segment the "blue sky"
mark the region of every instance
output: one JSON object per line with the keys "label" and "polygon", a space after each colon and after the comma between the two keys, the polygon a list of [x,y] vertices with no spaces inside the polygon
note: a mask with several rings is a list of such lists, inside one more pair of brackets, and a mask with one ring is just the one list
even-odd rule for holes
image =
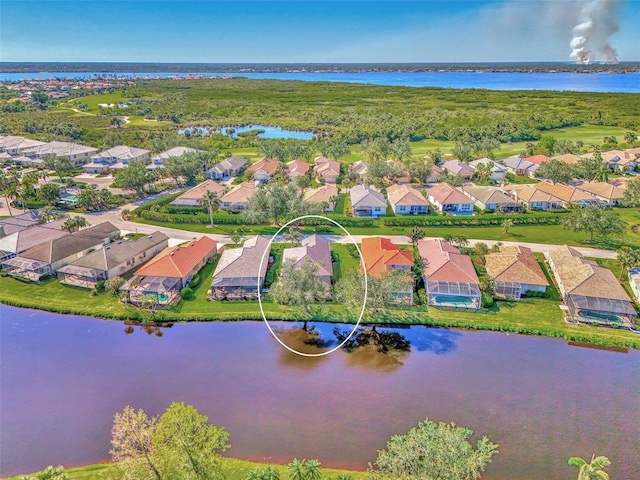
{"label": "blue sky", "polygon": [[[56,1],[24,1],[0,0],[0,61],[120,61],[143,62],[452,62],[479,61],[569,61],[571,30],[578,17],[577,0],[357,1],[226,1]],[[640,41],[636,30],[640,20],[640,0],[618,1],[616,16],[620,29],[611,39],[622,61],[640,60]]]}

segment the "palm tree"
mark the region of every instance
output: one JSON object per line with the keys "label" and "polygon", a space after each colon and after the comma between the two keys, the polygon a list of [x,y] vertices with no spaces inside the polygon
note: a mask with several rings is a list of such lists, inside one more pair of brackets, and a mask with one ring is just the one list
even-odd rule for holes
{"label": "palm tree", "polygon": [[510,229],[514,226],[514,223],[512,219],[504,219],[501,225],[502,229],[502,232],[506,235],[508,234]]}
{"label": "palm tree", "polygon": [[77,231],[81,229],[90,226],[90,223],[84,217],[80,216],[75,216],[70,218],[63,223],[62,229],[67,231],[71,233],[72,232]]}
{"label": "palm tree", "polygon": [[277,470],[272,467],[268,467],[264,469],[254,469],[249,472],[245,480],[280,480],[280,475]]}
{"label": "palm tree", "polygon": [[415,248],[419,240],[420,240],[425,237],[425,232],[417,226],[408,232],[407,236],[410,240],[414,248]]}
{"label": "palm tree", "polygon": [[640,264],[640,251],[632,247],[628,246],[621,246],[617,251],[617,259],[620,263],[622,267],[620,272],[619,279],[621,278],[623,273],[633,266],[636,266]]}
{"label": "palm tree", "polygon": [[329,199],[331,206],[332,204],[334,211],[340,198],[339,195],[331,195]]}
{"label": "palm tree", "polygon": [[301,461],[294,459],[289,465],[288,463],[289,479],[292,480],[306,480],[305,469],[305,460]]}
{"label": "palm tree", "polygon": [[595,457],[595,453],[588,464],[582,457],[570,457],[567,464],[579,467],[578,480],[609,480],[609,475],[602,469],[611,465],[610,460],[604,456]]}
{"label": "palm tree", "polygon": [[307,480],[320,480],[322,476],[320,469],[321,464],[317,459],[313,459],[305,462],[303,461],[304,466],[305,478]]}
{"label": "palm tree", "polygon": [[242,239],[245,237],[243,229],[238,228],[233,231],[233,232],[230,236],[230,238],[233,242],[235,245],[239,245],[242,241]]}
{"label": "palm tree", "polygon": [[39,212],[42,218],[44,218],[45,222],[48,222],[49,220],[57,218],[59,214],[56,213],[55,207],[48,205],[47,205],[40,208]]}
{"label": "palm tree", "polygon": [[291,242],[291,246],[293,247],[298,243],[298,239],[300,235],[300,233],[298,229],[291,227],[289,227],[286,236],[286,240],[290,242]]}
{"label": "palm tree", "polygon": [[11,202],[17,198],[18,192],[16,185],[9,185],[3,189],[2,194],[4,196],[10,216],[12,216],[11,206]]}
{"label": "palm tree", "polygon": [[207,191],[205,195],[201,198],[199,200],[200,205],[207,207],[209,213],[210,219],[210,224],[213,228],[214,225],[213,220],[213,215],[219,208],[221,203],[218,197],[217,193],[211,191]]}

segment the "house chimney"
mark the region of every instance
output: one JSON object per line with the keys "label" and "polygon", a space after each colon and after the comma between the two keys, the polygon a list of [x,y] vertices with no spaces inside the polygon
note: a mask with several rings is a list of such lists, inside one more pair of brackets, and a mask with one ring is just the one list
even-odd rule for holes
{"label": "house chimney", "polygon": [[5,230],[3,225],[1,226],[0,227],[0,238],[2,238],[6,236]]}

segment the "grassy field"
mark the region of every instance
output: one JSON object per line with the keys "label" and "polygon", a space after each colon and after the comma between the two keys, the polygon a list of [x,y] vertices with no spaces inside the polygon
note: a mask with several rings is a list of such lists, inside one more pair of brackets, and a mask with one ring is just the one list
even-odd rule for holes
{"label": "grassy field", "polygon": [[[272,467],[277,470],[283,479],[287,478],[288,472],[286,465],[271,464],[260,462],[254,462],[232,458],[223,458],[224,479],[229,480],[245,480],[249,472],[254,469],[262,469],[268,467]],[[65,471],[72,480],[120,480],[125,478],[115,464],[97,464],[88,466],[65,469]],[[322,468],[323,479],[331,479],[341,475],[347,475],[353,480],[363,480],[369,478],[366,472],[329,469]],[[7,480],[19,480],[21,476],[17,476],[4,479]]]}

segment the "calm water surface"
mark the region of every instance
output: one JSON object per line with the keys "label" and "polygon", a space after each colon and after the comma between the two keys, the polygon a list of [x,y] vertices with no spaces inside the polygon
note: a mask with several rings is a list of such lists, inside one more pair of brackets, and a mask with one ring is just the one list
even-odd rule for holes
{"label": "calm water surface", "polygon": [[[623,480],[640,479],[640,414],[640,352],[619,353],[571,346],[559,340],[484,332],[467,332],[419,327],[395,330],[411,341],[411,352],[391,357],[368,350],[348,354],[342,351],[314,360],[293,355],[276,343],[262,322],[181,324],[165,330],[161,338],[138,329],[126,336],[122,323],[1,306],[0,471],[4,476],[37,470],[52,464],[71,466],[107,460],[113,415],[128,405],[159,415],[173,401],[188,402],[230,432],[231,456],[288,463],[292,458],[318,458],[326,466],[364,469],[391,434],[404,432],[425,417],[464,425],[500,444],[500,451],[483,479],[567,480],[576,474],[565,462],[570,455],[605,454],[613,461],[612,479]],[[321,328],[329,340],[331,325]],[[286,336],[294,341],[297,333]]]}
{"label": "calm water surface", "polygon": [[[220,73],[212,72],[198,74],[206,76],[224,76],[235,75],[258,79],[272,79],[364,83],[381,85],[423,87],[476,88],[499,90],[529,90],[534,89],[603,92],[619,92],[636,93],[640,92],[640,73],[625,74],[615,73],[595,73],[591,74],[571,73],[540,73],[458,72],[394,72],[324,73],[299,72],[293,73],[249,73],[245,72],[231,73]],[[0,73],[0,81],[15,81],[27,78],[50,78],[54,77],[79,78],[91,78],[95,75],[116,75],[128,77],[142,78],[146,76],[164,77],[190,74],[186,73],[148,73],[124,74],[116,72],[105,73],[93,72],[68,72],[62,73],[48,72],[26,73]]]}

